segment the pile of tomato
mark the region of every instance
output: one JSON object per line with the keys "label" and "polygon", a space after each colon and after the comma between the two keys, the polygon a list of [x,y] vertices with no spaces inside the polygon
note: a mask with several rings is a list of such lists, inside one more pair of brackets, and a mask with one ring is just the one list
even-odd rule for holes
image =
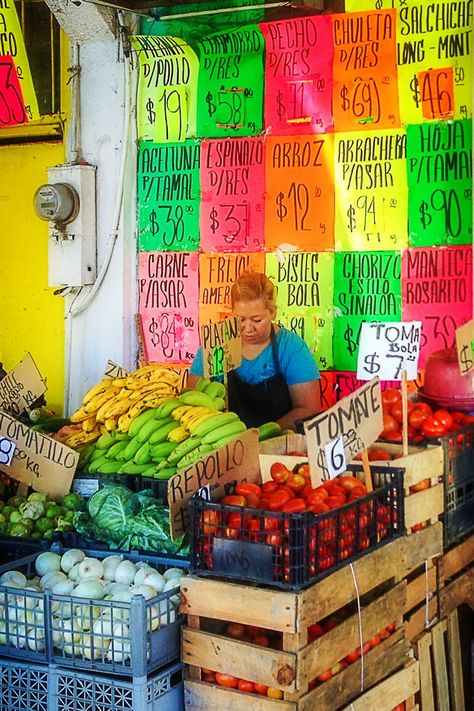
{"label": "pile of tomato", "polygon": [[[474,422],[474,416],[458,411],[451,411],[441,408],[435,410],[427,403],[422,401],[414,402],[408,400],[407,404],[408,414],[408,438],[416,444],[427,438],[438,438],[457,431]],[[403,420],[401,391],[395,388],[389,388],[382,392],[383,420],[383,429],[380,438],[386,441],[395,442],[402,442],[402,426]]]}
{"label": "pile of tomato", "polygon": [[[377,646],[395,632],[396,626],[394,621],[383,628],[360,646],[356,648],[334,665],[320,674],[308,683],[308,691],[328,680]],[[283,650],[283,634],[279,632],[252,625],[246,625],[238,623],[228,623],[225,630],[225,635],[239,641],[277,650]],[[229,674],[217,672],[211,669],[201,668],[202,680],[244,692],[265,695],[274,699],[283,699],[283,691]],[[312,643],[340,624],[342,620],[335,616],[331,616],[325,620],[308,626],[308,642]]]}
{"label": "pile of tomato", "polygon": [[[308,561],[308,569],[304,572],[308,579],[369,548],[374,543],[387,536],[396,514],[389,505],[373,498],[361,501],[367,494],[366,486],[360,479],[349,475],[339,476],[316,487],[312,487],[308,464],[299,464],[292,471],[279,461],[271,465],[271,480],[260,485],[244,482],[237,484],[235,494],[224,497],[218,504],[235,507],[230,510],[216,506],[205,507],[200,513],[199,525],[201,558],[208,569],[213,570],[213,540],[217,537],[272,545],[273,580],[287,582],[292,579],[290,572],[294,559],[300,551],[294,551],[290,545],[291,533],[298,529],[298,539],[305,548],[304,555],[297,557]],[[297,519],[290,514],[309,512],[318,516],[302,520]],[[344,506],[351,503],[352,507],[339,511]],[[319,516],[334,511],[334,516]]]}

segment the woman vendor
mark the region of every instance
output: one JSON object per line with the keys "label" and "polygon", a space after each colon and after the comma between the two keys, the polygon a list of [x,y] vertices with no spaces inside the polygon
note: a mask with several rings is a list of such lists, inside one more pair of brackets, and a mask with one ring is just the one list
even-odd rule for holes
{"label": "woman vendor", "polygon": [[[296,334],[274,323],[276,315],[276,287],[264,274],[246,270],[238,278],[231,289],[231,302],[233,315],[241,317],[242,353],[242,363],[237,369],[228,373],[228,409],[237,413],[248,427],[257,427],[265,422],[276,421],[284,428],[295,429],[296,421],[318,413],[321,409],[319,375],[318,367],[305,341]],[[202,348],[199,348],[189,371],[188,385],[192,388],[203,374]]]}

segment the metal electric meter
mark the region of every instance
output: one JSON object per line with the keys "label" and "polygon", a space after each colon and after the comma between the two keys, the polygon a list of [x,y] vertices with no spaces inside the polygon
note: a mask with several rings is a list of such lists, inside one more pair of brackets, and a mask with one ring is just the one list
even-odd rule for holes
{"label": "metal electric meter", "polygon": [[96,276],[96,167],[88,165],[67,165],[48,168],[48,183],[40,186],[34,195],[33,202],[36,215],[49,223],[48,258],[48,286],[80,286],[94,283]]}

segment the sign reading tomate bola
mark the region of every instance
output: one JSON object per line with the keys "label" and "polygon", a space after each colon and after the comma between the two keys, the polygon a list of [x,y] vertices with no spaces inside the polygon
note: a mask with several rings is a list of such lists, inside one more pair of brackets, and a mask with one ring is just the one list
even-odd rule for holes
{"label": "sign reading tomate bola", "polygon": [[376,440],[383,428],[383,421],[380,379],[376,377],[347,397],[341,400],[331,408],[322,412],[312,419],[304,423],[305,434],[307,438],[308,452],[312,485],[316,487],[331,477],[331,473],[334,469],[334,462],[328,460],[341,458],[341,440],[346,461],[352,461],[356,454],[367,448]]}
{"label": "sign reading tomate bola", "polygon": [[[43,492],[53,499],[58,499],[69,492],[79,458],[79,454],[70,448],[46,435],[32,429],[0,410],[0,464],[2,471],[6,472],[12,477],[30,486],[36,491]],[[7,455],[11,454],[14,446],[14,453],[8,464],[6,460]]]}
{"label": "sign reading tomate bola", "polygon": [[224,376],[228,372],[238,367],[242,361],[241,322],[240,317],[230,317],[219,322],[206,324],[201,327],[201,341],[203,352],[203,375],[208,378]]}

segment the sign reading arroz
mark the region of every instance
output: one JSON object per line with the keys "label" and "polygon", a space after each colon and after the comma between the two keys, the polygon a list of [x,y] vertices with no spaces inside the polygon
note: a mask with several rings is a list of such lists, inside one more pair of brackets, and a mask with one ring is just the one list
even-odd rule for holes
{"label": "sign reading arroz", "polygon": [[36,491],[42,492],[52,499],[58,500],[70,491],[71,485],[79,459],[79,454],[70,448],[46,435],[32,429],[0,410],[0,468],[10,476],[30,486]]}
{"label": "sign reading arroz", "polygon": [[203,490],[209,486],[207,499],[218,502],[224,495],[234,492],[236,484],[241,481],[256,483],[261,483],[261,477],[259,460],[258,429],[252,429],[244,432],[231,440],[219,449],[206,455],[200,460],[188,467],[183,469],[170,479],[168,483],[168,500],[170,512],[170,522],[171,536],[174,541],[188,529],[190,522],[189,514],[187,510],[189,499],[197,492]]}
{"label": "sign reading arroz", "polygon": [[352,461],[357,454],[371,445],[379,436],[383,428],[382,398],[379,378],[376,377],[330,408],[304,423],[304,427],[307,441],[312,487],[318,486],[324,481],[345,470],[347,461]]}

